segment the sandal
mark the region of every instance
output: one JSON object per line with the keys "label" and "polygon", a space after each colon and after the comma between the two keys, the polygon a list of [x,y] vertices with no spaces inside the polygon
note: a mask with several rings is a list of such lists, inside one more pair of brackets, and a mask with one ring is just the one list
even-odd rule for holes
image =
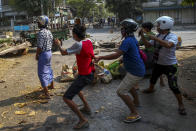
{"label": "sandal", "polygon": [[148,88],[148,89],[143,90],[142,92],[147,94],[155,92],[154,88],[153,90],[152,90]]}
{"label": "sandal", "polygon": [[178,111],[180,115],[187,115],[186,110],[185,112],[185,108],[180,109],[179,107]]}
{"label": "sandal", "polygon": [[44,95],[41,95],[37,98],[42,99],[51,99],[50,95],[48,95],[42,94]]}
{"label": "sandal", "polygon": [[79,109],[82,113],[89,115],[91,115],[91,110],[87,110],[83,107]]}
{"label": "sandal", "polygon": [[137,115],[139,116],[131,116],[127,117],[124,121],[126,123],[132,123],[137,121],[141,119],[141,116]]}
{"label": "sandal", "polygon": [[74,126],[74,129],[82,129],[90,127],[89,126],[88,120],[86,121],[85,121],[82,123],[79,122],[79,123]]}

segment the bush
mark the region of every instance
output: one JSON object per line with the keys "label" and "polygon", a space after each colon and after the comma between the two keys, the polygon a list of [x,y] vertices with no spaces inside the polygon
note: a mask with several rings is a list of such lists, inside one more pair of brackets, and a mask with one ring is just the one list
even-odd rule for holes
{"label": "bush", "polygon": [[12,41],[12,39],[10,38],[6,38],[4,39],[0,39],[0,44],[7,43],[11,43]]}

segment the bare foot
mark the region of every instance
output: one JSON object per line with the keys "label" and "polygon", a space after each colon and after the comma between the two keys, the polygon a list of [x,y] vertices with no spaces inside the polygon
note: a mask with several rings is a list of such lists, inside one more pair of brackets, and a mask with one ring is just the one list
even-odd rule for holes
{"label": "bare foot", "polygon": [[50,86],[47,87],[50,89],[54,89],[54,82],[51,82]]}

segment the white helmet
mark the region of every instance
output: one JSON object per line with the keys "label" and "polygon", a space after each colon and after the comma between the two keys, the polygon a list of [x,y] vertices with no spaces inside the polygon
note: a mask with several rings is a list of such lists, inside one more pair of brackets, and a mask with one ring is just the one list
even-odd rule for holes
{"label": "white helmet", "polygon": [[159,23],[160,25],[160,29],[164,30],[167,29],[171,29],[174,25],[174,19],[168,16],[161,16],[163,17],[159,17],[155,22],[155,23]]}

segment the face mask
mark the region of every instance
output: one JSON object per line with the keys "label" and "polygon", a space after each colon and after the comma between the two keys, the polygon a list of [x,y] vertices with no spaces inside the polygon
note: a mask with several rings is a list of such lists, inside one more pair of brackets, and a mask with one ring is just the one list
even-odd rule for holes
{"label": "face mask", "polygon": [[125,29],[123,28],[121,28],[121,33],[123,37],[126,35]]}

